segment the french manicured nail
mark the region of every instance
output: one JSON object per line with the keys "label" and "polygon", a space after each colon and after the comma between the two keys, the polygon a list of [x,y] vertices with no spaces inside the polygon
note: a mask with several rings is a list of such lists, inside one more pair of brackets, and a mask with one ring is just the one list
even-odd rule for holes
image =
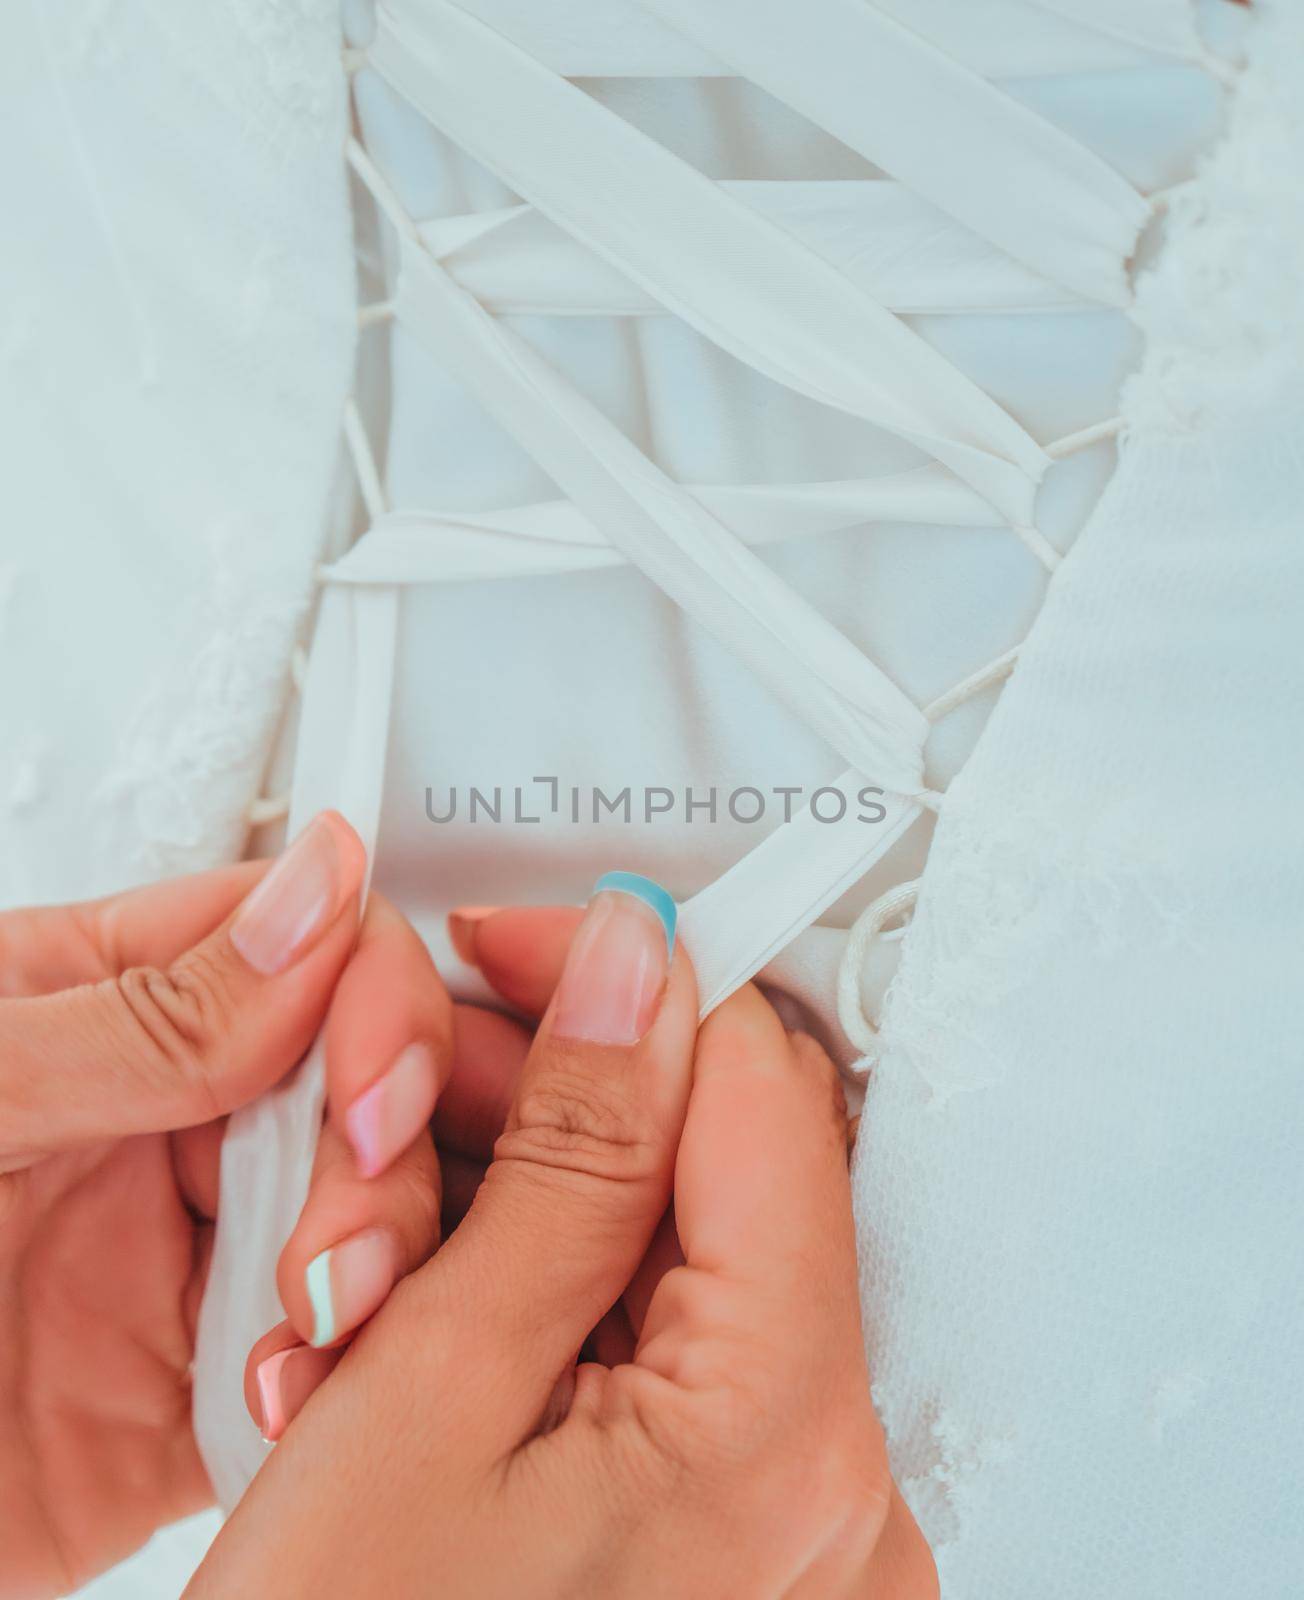
{"label": "french manicured nail", "polygon": [[384,1170],[415,1138],[429,1120],[438,1094],[437,1066],[433,1051],[424,1043],[412,1043],[403,1049],[381,1077],[354,1100],[345,1113],[346,1130],[363,1177],[371,1178]]}
{"label": "french manicured nail", "polygon": [[313,1314],[312,1346],[321,1348],[358,1326],[384,1302],[398,1278],[399,1262],[397,1242],[387,1229],[373,1227],[352,1236],[316,1256],[306,1268],[306,1285]]}
{"label": "french manicured nail", "polygon": [[447,923],[450,941],[458,957],[468,965],[474,966],[478,965],[476,945],[477,925],[500,908],[493,906],[459,906],[448,914]]}
{"label": "french manicured nail", "polygon": [[260,1431],[266,1442],[274,1443],[335,1366],[337,1358],[333,1353],[318,1351],[306,1345],[296,1344],[266,1357],[256,1369],[256,1380],[261,1414]]}
{"label": "french manicured nail", "polygon": [[331,925],[350,896],[360,887],[365,871],[365,852],[357,836],[336,812],[323,812],[297,837],[243,903],[231,927],[231,941],[246,963],[267,976],[289,967]]}
{"label": "french manicured nail", "polygon": [[569,950],[556,995],[552,1032],[557,1036],[611,1044],[633,1044],[643,1037],[657,1013],[666,980],[674,941],[677,911],[673,898],[655,882],[632,873],[616,872],[601,876]]}

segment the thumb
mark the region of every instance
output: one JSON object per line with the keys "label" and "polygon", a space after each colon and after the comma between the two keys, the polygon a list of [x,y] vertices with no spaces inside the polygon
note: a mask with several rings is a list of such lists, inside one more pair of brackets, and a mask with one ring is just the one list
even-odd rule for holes
{"label": "thumb", "polygon": [[467,1216],[426,1274],[428,1291],[438,1294],[440,1315],[458,1324],[456,1341],[499,1395],[515,1397],[508,1428],[535,1421],[561,1372],[574,1360],[583,1340],[621,1294],[641,1260],[671,1197],[675,1157],[689,1097],[697,1006],[695,981],[687,957],[674,949],[675,903],[658,885],[632,874],[614,872],[601,878],[570,947],[556,990],[524,1066],[514,1104],[481,1188]]}
{"label": "thumb", "polygon": [[[179,1128],[209,1121],[257,1095],[284,1075],[307,1049],[326,1012],[333,986],[351,951],[356,931],[356,904],[365,869],[365,848],[340,815],[328,812],[316,818],[217,929],[163,967],[131,967],[116,977],[40,997],[0,1001],[0,1168],[23,1165],[40,1155],[95,1139]],[[158,900],[161,914],[177,911],[177,884]]]}

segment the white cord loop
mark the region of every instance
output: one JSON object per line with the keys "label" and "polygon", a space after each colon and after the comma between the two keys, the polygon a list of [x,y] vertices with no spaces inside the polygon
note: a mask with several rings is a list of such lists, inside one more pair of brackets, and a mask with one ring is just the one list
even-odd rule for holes
{"label": "white cord loop", "polygon": [[[629,560],[713,632],[853,764],[838,782],[851,790],[872,772],[893,799],[891,822],[867,856],[862,839],[789,825],[683,908],[705,942],[743,943],[728,984],[739,982],[862,875],[922,810],[940,812],[944,795],[925,786],[922,753],[929,729],[974,695],[1003,682],[1017,661],[1017,644],[919,710],[880,669],[752,557],[749,546],[871,520],[1009,527],[1050,576],[1063,559],[1033,520],[1034,494],[1048,466],[1119,435],[1123,421],[1111,416],[1041,447],[995,401],[892,315],[904,290],[889,279],[853,283],[813,239],[766,211],[784,196],[766,186],[713,182],[573,88],[580,69],[534,51],[530,8],[491,29],[451,0],[391,0],[368,47],[344,51],[346,73],[367,66],[520,197],[494,215],[418,220],[357,136],[347,139],[345,158],[397,235],[399,267],[386,298],[358,307],[360,331],[402,323],[551,475],[561,500],[473,515],[388,507],[381,473],[354,400],[342,420],[371,530],[344,560],[318,570],[319,581],[353,585],[359,600],[390,585],[587,568]],[[798,22],[771,8],[760,34],[746,0],[718,0],[705,13],[681,0],[644,0],[663,22],[674,74],[730,67],[801,111],[810,86],[794,74],[775,27],[865,43],[859,57],[881,75],[906,75],[918,94],[961,104],[1000,141],[1025,181],[991,180],[989,160],[975,182],[957,149],[940,162],[887,115],[857,75],[825,77],[807,114],[894,176],[870,187],[885,232],[909,230],[921,202],[941,212],[970,279],[985,272],[999,302],[1028,298],[1028,275],[1059,296],[1121,306],[1131,299],[1126,270],[1138,232],[1174,191],[1144,198],[1085,146],[1032,114],[911,13],[904,28],[887,4],[813,0]],[[494,315],[505,261],[551,264],[548,284],[522,280],[510,294],[552,297],[572,314],[676,314],[758,372],[921,446],[928,460],[897,479],[852,484],[695,486],[669,479]],[[854,923],[838,974],[838,1011],[849,1040],[872,1054],[878,1033],[860,1003],[860,972],[870,940],[915,901],[915,881],[884,893]],[[1203,56],[1190,30],[1151,37],[1152,21],[1111,10],[1102,21],[1086,0],[1038,0],[1108,33],[1142,31],[1148,47],[1184,60]],[[540,138],[523,143],[483,113],[485,83],[527,109]],[[737,907],[792,880],[791,908],[738,940]],[[501,258],[482,286],[458,278],[457,253],[487,235]],[[763,253],[770,269],[761,276],[713,270]],[[283,816],[284,798],[256,801],[251,821]],[[957,280],[936,280],[930,291],[943,310]],[[1035,208],[1008,198],[1028,189],[1042,199]]]}
{"label": "white cord loop", "polygon": [[[837,982],[837,1005],[840,1025],[848,1039],[865,1058],[876,1057],[879,1045],[878,1023],[867,1015],[862,999],[861,978],[869,946],[892,919],[914,908],[921,881],[915,878],[894,886],[875,899],[857,918],[848,934],[839,966]],[[849,1069],[849,1073],[857,1082],[863,1082],[868,1073],[870,1061]]]}

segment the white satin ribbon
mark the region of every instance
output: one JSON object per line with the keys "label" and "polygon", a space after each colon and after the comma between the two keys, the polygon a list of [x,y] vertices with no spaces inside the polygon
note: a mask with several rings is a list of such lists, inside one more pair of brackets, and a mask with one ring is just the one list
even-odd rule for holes
{"label": "white satin ribbon", "polygon": [[[195,1432],[220,1505],[230,1510],[260,1466],[268,1451],[243,1406],[243,1376],[246,1357],[254,1341],[284,1318],[276,1289],[276,1260],[302,1209],[320,1131],[325,1097],[323,1039],[320,1035],[296,1071],[258,1100],[230,1116],[222,1147],[220,1206],[209,1279],[224,1284],[223,1294],[205,1293],[198,1322],[196,1362],[208,1376],[193,1395]],[[323,594],[303,696],[289,829],[292,837],[322,808],[338,809],[357,830],[374,862],[388,740],[398,608],[398,589],[335,587]]]}
{"label": "white satin ribbon", "polygon": [[[793,235],[846,276],[863,293],[895,313],[1026,312],[1083,308],[1082,298],[1023,265],[894,180],[722,181],[719,187]],[[417,224],[423,242],[463,287],[496,314],[627,316],[665,315],[666,307],[656,296],[527,204],[492,211],[434,219]]]}
{"label": "white satin ribbon", "polygon": [[1030,523],[1034,491],[1049,462],[1041,448],[1010,415],[921,338],[798,240],[447,0],[425,0],[419,11],[406,7],[401,26],[389,8],[381,8],[370,60],[390,84],[519,195],[718,345],[774,380],[907,439],[949,466],[1012,523]]}
{"label": "white satin ribbon", "polygon": [[404,238],[395,302],[397,314],[406,327],[527,451],[597,528],[686,612],[733,651],[803,721],[884,788],[910,794],[922,784],[922,747],[929,727],[917,708],[872,661],[761,562],[691,495],[663,472],[509,326],[495,321],[413,240]]}
{"label": "white satin ribbon", "polygon": [[[1125,306],[1132,298],[1126,268],[1150,209],[1130,183],[1084,145],[1004,93],[870,0],[709,0],[644,0],[651,10],[952,217],[1045,277],[1094,302]],[[963,137],[921,136],[920,129],[965,129]]]}
{"label": "white satin ribbon", "polygon": [[[1190,19],[1191,0],[980,0],[893,0],[883,7],[920,33],[944,39],[950,55],[988,78],[1124,68],[1154,54],[1190,58],[1195,41]],[[651,14],[640,0],[565,0],[564,4],[530,0],[463,0],[465,9],[522,46],[552,70],[567,77],[705,77],[731,75],[730,65]],[[1052,19],[1056,14],[1081,24],[1082,32],[1076,35]],[[422,0],[394,0],[394,9],[422,4]]]}
{"label": "white satin ribbon", "polygon": [[[554,500],[487,512],[393,511],[378,519],[367,536],[321,573],[326,582],[357,584],[453,582],[573,572],[621,565],[628,559],[573,502]],[[929,526],[991,526],[992,512],[985,502],[936,463],[875,479],[769,485],[682,486],[684,491],[744,543],[755,548],[795,539],[828,535],[868,523],[911,523]]]}

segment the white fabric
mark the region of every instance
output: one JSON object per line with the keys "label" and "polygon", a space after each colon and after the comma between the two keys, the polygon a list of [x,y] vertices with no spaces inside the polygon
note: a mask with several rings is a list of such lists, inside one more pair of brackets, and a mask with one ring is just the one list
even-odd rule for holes
{"label": "white fabric", "polygon": [[1104,304],[1125,304],[1129,297],[1125,265],[1148,213],[1139,195],[1107,163],[971,71],[948,47],[955,30],[951,7],[898,22],[877,0],[806,0],[799,10],[780,0],[718,0],[706,7],[689,0],[649,0],[655,10],[689,34],[708,43],[745,75],[968,227],[1052,280]]}
{"label": "white fabric", "polygon": [[[0,98],[5,134],[0,183],[6,237],[0,256],[0,458],[4,465],[6,528],[0,559],[0,657],[5,733],[0,743],[0,892],[5,902],[80,897],[231,858],[244,846],[243,810],[256,791],[288,682],[289,652],[308,609],[312,568],[321,547],[354,337],[347,195],[337,160],[347,102],[338,74],[338,22],[329,3],[302,6],[292,21],[251,0],[233,0],[226,15],[158,0],[114,17],[82,0],[27,0],[10,10]],[[193,90],[194,74],[207,86],[202,113]]]}
{"label": "white fabric", "polygon": [[406,324],[530,454],[627,556],[690,616],[721,639],[804,721],[864,772],[877,774],[889,788],[909,793],[921,785],[924,719],[900,691],[815,610],[790,591],[695,499],[668,478],[588,401],[562,380],[528,343],[494,322],[423,253],[405,244],[396,299]]}
{"label": "white fabric", "polygon": [[[806,812],[686,899],[682,927],[710,1006],[819,916],[911,827],[927,723],[902,691],[716,520],[709,496],[679,486],[664,415],[646,442],[594,384],[595,368],[573,319],[491,317],[427,247],[474,238],[476,205],[496,224],[522,198],[682,319],[648,331],[644,352],[679,350],[673,398],[685,404],[683,357],[704,337],[752,369],[734,388],[807,404],[816,398],[886,431],[856,433],[828,454],[842,467],[874,460],[887,479],[929,470],[921,446],[1020,524],[1031,521],[1031,488],[1061,451],[1053,439],[1103,422],[1129,346],[1101,338],[1100,316],[1050,319],[1059,348],[1107,356],[1096,380],[1084,358],[1070,387],[958,306],[906,328],[691,161],[638,128],[647,111],[618,87],[579,89],[447,0],[404,0],[382,11],[357,82],[364,143],[351,157],[391,227],[394,399],[389,447],[389,513],[327,578],[329,586],[308,694],[295,817],[332,794],[368,837],[383,785],[377,871],[441,953],[436,908],[460,897],[450,879],[474,869],[482,900],[491,859],[470,837],[443,865],[432,905],[424,850],[404,820],[421,785],[410,764],[444,742],[459,708],[431,700],[426,686],[460,614],[476,678],[460,677],[468,728],[485,726],[477,701],[495,706],[492,737],[453,745],[512,757],[518,779],[560,767],[564,750],[591,762],[593,732],[561,740],[528,632],[554,613],[512,600],[521,539],[536,541],[525,571],[570,573],[569,606],[587,650],[597,614],[584,582],[624,582],[615,612],[631,620],[635,573],[586,573],[556,529],[596,529],[748,668],[731,693],[765,683],[801,720],[779,724],[760,701],[736,753],[753,757],[758,727],[784,727],[779,753],[807,750],[813,780],[855,792],[870,774],[885,780],[887,820],[877,835],[824,827]],[[229,1187],[258,1226],[221,1231],[201,1348],[201,1415],[209,1461],[227,1499],[256,1466],[261,1449],[213,1397],[234,1392],[243,1349],[268,1317],[275,1243],[290,1226],[303,1191],[321,1092],[320,1060],[310,1061],[298,1084],[233,1122]],[[1136,192],[1072,139],[1061,140],[1004,94],[964,74],[963,117],[992,127],[995,155],[1022,137],[1029,199],[1060,201],[1057,183],[1100,183],[1099,199],[1117,196],[1122,230],[1100,240],[1114,267],[1096,275],[1095,297],[1113,303],[1144,207]],[[357,646],[331,645],[364,603],[394,605],[401,580],[392,745],[387,768],[363,767],[311,728],[346,705],[382,720],[385,704],[363,681]],[[563,651],[554,671],[585,674],[581,707],[610,755],[623,746],[632,777],[650,753],[641,722],[626,736],[630,710],[691,642],[678,617],[674,646],[626,627],[601,685]],[[463,490],[473,522],[458,520],[458,474],[438,473],[445,511],[425,513],[401,467],[407,441],[428,460],[433,406],[451,404],[464,466],[470,421],[484,450]],[[545,821],[508,866],[509,897],[566,877],[575,852]],[[1090,505],[1094,477],[1068,458],[1048,482],[1040,524],[1064,542]],[[440,585],[467,573],[447,530],[471,537],[500,523],[475,559],[495,583],[450,606]],[[936,51],[905,43],[895,22],[887,30],[928,92],[962,81]],[[1047,203],[1042,226],[1062,262],[1094,215],[1084,200],[1066,214]],[[644,836],[634,845],[677,888],[688,836]],[[711,715],[710,686],[729,666],[721,657],[697,676],[691,739],[726,731]],[[912,178],[970,215],[973,200],[940,168],[908,161]],[[1009,667],[1008,587],[1000,649],[966,663],[967,684],[991,683]],[[797,956],[773,973],[822,1010],[821,977]],[[1173,114],[1149,136],[1153,147],[1190,148],[1190,121]],[[821,735],[861,768],[833,779],[811,741]],[[409,114],[413,107],[497,173],[497,183]],[[513,618],[511,650],[482,650],[492,616]],[[1055,539],[1021,526],[1018,537],[1053,564]],[[1044,239],[1021,221],[1016,254],[1045,256]],[[933,693],[937,718],[960,698],[954,675]],[[1011,417],[1022,408],[1051,448],[1043,451]],[[499,439],[531,464],[504,474]],[[548,509],[558,488],[575,504],[563,520]],[[853,334],[866,340],[861,364],[845,360]],[[675,772],[703,771],[684,744]],[[438,368],[408,365],[418,348],[434,355]],[[882,636],[855,629],[879,657]],[[738,28],[711,37],[740,48]],[[539,682],[519,682],[524,659]],[[1031,559],[1007,529],[1007,547]],[[360,477],[373,474],[363,445]]]}
{"label": "white fabric", "polygon": [[883,1020],[883,1047],[867,1099],[854,1175],[871,1364],[897,1470],[937,1554],[947,1600],[1040,1600],[1044,1596],[1193,1600],[1298,1594],[1304,1556],[1298,1461],[1304,1402],[1293,1368],[1304,1327],[1301,1038],[1300,923],[1304,886],[1299,729],[1304,711],[1304,551],[1297,508],[1304,494],[1304,301],[1299,274],[1279,268],[1304,248],[1301,207],[1277,193],[1276,175],[1304,160],[1304,13],[1284,7],[1262,15],[1225,144],[1178,208],[1167,252],[1138,295],[1148,358],[1124,395],[1130,429],[1115,479],[1051,591],[1002,700],[948,799]]}
{"label": "white fabric", "polygon": [[[970,141],[972,183],[957,194],[947,146],[832,138],[877,107],[817,93],[737,33],[707,48],[640,4],[401,3],[406,48],[382,61],[449,130],[440,133],[366,64],[354,82],[362,144],[458,294],[487,300],[503,339],[566,405],[659,513],[636,541],[504,426],[494,398],[432,360],[414,273],[399,286],[394,236],[363,237],[365,300],[396,300],[398,322],[368,327],[355,391],[381,467],[367,494],[374,531],[330,567],[315,632],[292,820],[331,800],[377,840],[376,879],[414,918],[461,995],[483,992],[447,947],[441,916],[457,901],[579,899],[603,867],[647,869],[685,902],[685,939],[720,993],[818,915],[765,969],[840,1053],[833,990],[850,920],[878,892],[923,873],[910,932],[870,941],[860,987],[872,1013],[902,948],[855,1173],[871,1351],[894,1463],[958,1600],[1196,1600],[1291,1592],[1300,1531],[1272,1487],[1290,1479],[1291,1368],[1300,1319],[1278,1262],[1299,1222],[1296,986],[1288,964],[1302,886],[1283,758],[1298,709],[1298,380],[1300,316],[1288,176],[1299,169],[1299,19],[1261,0],[1262,40],[1215,178],[1170,202],[1179,232],[1138,306],[1150,354],[1128,392],[1123,470],[1058,576],[996,720],[979,740],[995,689],[953,708],[958,684],[999,679],[1042,605],[1047,573],[1008,521],[1032,521],[1053,551],[1070,549],[1114,463],[1110,437],[1052,463],[1048,445],[1109,418],[1143,348],[1118,292],[1145,195],[1185,178],[1218,126],[1218,94],[1185,0],[866,4],[855,19],[958,88],[938,127],[1051,130],[1018,168],[1044,205],[1020,206]],[[343,162],[344,88],[334,5],[107,8],[56,0],[17,13],[5,206],[20,223],[6,261],[10,526],[58,535],[15,543],[5,632],[7,838],[10,900],[89,892],[231,854],[280,703],[325,524],[350,515],[331,471],[354,334]],[[711,785],[837,785],[846,760],[810,724],[813,660],[827,649],[854,719],[887,708],[885,756],[921,744],[928,786],[954,785],[928,862],[932,819],[899,797],[872,845],[814,822],[572,826],[562,814],[519,829],[427,822],[426,785]],[[220,1492],[230,1502],[262,1458],[237,1383],[249,1341],[279,1316],[269,1268],[301,1198],[320,1106],[320,1060],[234,1127],[224,1167],[226,1224],[204,1313],[197,1419]],[[774,695],[752,669],[776,670],[712,604],[736,568],[800,666]],[[563,116],[575,162],[509,138],[516,103]],[[490,81],[445,82],[411,37],[431,30]],[[556,182],[570,170],[603,179],[606,208]],[[653,584],[673,549],[687,615]],[[696,32],[733,13],[726,4],[674,10]],[[804,117],[732,74],[741,67],[802,103]],[[852,9],[819,4],[798,44]],[[615,140],[643,185],[602,165]],[[58,675],[95,651],[95,675]]]}
{"label": "white fabric", "polygon": [[714,342],[754,369],[822,403],[864,418],[928,450],[1016,520],[1029,521],[1032,492],[1046,465],[1026,433],[957,371],[809,249],[575,87],[446,0],[405,0],[381,15],[370,58],[381,75],[487,168]]}
{"label": "white fabric", "polygon": [[[824,182],[736,181],[722,186],[802,240],[874,299],[896,312],[1040,309],[1051,306],[1080,306],[1081,298],[1026,267],[949,218],[902,184],[832,179]],[[528,205],[514,205],[501,210],[433,220],[418,227],[424,243],[461,285],[496,314],[661,315],[665,305]]]}
{"label": "white fabric", "polygon": [[[987,77],[1064,70],[1095,70],[1144,63],[1155,52],[1193,60],[1202,56],[1188,0],[1117,0],[1101,5],[1089,0],[985,0],[980,9],[969,0],[879,0],[879,9],[928,36],[944,39],[948,54]],[[661,22],[636,0],[567,0],[566,5],[540,6],[533,0],[467,0],[464,9],[522,44],[530,54],[567,77],[724,75],[729,66],[699,43]],[[1078,21],[1079,28],[1065,27],[1064,18]]]}
{"label": "white fabric", "polygon": [[[291,648],[311,609],[313,569],[322,552],[356,333],[351,218],[340,154],[348,110],[334,0],[268,7],[263,0],[227,0],[222,6],[161,0],[110,7],[91,0],[21,0],[5,9],[5,49],[0,60],[0,447],[4,500],[0,559],[0,904],[78,899],[234,859],[246,846],[245,809],[257,793],[288,688]],[[90,1587],[98,1600],[175,1600],[217,1525],[210,1515],[162,1532],[141,1555]]]}

